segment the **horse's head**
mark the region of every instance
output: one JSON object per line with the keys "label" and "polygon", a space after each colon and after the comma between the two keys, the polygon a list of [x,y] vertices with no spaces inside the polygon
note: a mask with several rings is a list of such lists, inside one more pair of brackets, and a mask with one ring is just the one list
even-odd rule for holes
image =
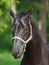
{"label": "horse's head", "polygon": [[29,10],[29,11],[18,14],[14,14],[14,13],[11,9],[10,13],[13,18],[12,26],[11,30],[12,28],[13,39],[12,37],[13,45],[13,50],[12,48],[13,55],[15,58],[19,58],[23,55],[22,54],[24,51],[26,43],[30,42],[28,41],[31,40],[32,36],[32,29],[31,24],[29,20],[29,16],[31,15],[31,10]]}

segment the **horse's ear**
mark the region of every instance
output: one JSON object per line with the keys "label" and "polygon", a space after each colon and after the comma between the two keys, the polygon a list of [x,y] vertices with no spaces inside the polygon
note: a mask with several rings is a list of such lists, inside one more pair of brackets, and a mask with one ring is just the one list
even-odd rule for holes
{"label": "horse's ear", "polygon": [[30,15],[32,14],[32,9],[31,9],[27,11],[26,10],[24,17],[25,18],[26,18]]}
{"label": "horse's ear", "polygon": [[16,15],[12,9],[10,9],[10,14],[14,19],[16,16]]}

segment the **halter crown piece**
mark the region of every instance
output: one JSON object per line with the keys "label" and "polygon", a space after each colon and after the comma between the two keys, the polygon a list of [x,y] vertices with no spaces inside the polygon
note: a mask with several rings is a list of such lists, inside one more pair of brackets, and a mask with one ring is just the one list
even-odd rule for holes
{"label": "halter crown piece", "polygon": [[18,39],[22,41],[24,43],[28,43],[32,38],[32,26],[30,22],[29,21],[30,31],[30,35],[28,39],[26,41],[21,38],[17,36],[15,38],[15,36],[11,39],[13,40],[14,39]]}

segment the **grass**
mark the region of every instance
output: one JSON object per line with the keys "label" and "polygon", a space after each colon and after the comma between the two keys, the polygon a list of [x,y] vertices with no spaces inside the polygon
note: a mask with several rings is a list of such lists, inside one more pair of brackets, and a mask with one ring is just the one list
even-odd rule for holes
{"label": "grass", "polygon": [[20,65],[21,60],[19,59],[14,59],[11,53],[9,52],[5,52],[7,51],[3,52],[0,52],[0,65]]}

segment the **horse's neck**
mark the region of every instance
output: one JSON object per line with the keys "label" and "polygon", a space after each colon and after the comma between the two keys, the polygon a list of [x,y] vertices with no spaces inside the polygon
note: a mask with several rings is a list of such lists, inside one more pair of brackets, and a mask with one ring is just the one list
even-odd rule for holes
{"label": "horse's neck", "polygon": [[[35,44],[35,49],[37,50],[35,51],[36,55],[35,56],[38,59],[36,61],[39,61],[40,62],[41,61],[41,63],[43,62],[44,64],[43,65],[48,65],[47,53],[46,53],[46,48],[45,48],[45,45],[40,32],[40,33],[38,25],[37,25],[36,21],[34,19],[32,20],[32,24],[33,24],[33,39]],[[35,22],[33,23],[33,21]],[[37,51],[37,52],[36,52]],[[40,65],[40,64],[39,64]]]}
{"label": "horse's neck", "polygon": [[[41,34],[39,30],[39,28],[35,20],[33,19],[32,23],[33,25],[33,38],[36,45],[36,52],[37,50],[35,58],[37,56],[38,61],[40,59],[42,59],[38,62],[43,61],[44,64],[42,65],[48,65],[47,55],[46,50],[46,48],[43,40]],[[33,22],[34,20],[34,24]],[[38,57],[39,57],[39,58],[38,59]]]}

